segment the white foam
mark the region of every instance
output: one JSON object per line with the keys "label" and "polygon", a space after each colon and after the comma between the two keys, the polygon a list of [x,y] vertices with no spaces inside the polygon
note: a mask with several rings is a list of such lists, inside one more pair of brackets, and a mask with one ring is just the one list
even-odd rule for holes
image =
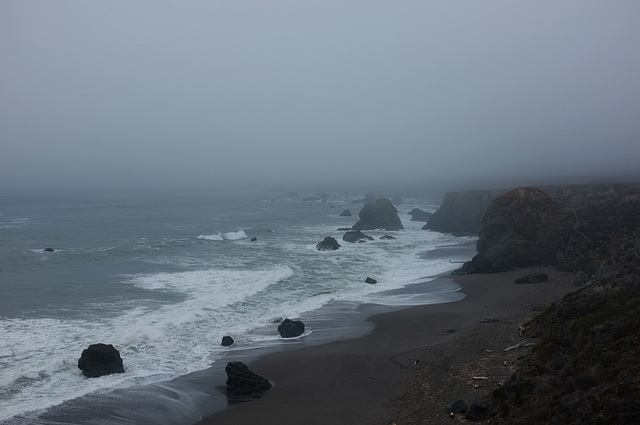
{"label": "white foam", "polygon": [[203,234],[198,236],[197,238],[203,240],[218,241],[229,240],[233,240],[231,241],[247,238],[248,236],[242,228],[239,231],[233,232],[218,233],[214,234],[206,235]]}

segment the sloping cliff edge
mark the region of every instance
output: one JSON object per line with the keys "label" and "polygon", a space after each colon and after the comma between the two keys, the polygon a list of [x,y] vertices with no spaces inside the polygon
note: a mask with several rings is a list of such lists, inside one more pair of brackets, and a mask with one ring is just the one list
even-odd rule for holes
{"label": "sloping cliff edge", "polygon": [[537,341],[530,354],[520,358],[516,371],[505,383],[487,395],[491,408],[491,424],[529,424],[533,423],[562,424],[572,423],[593,424],[640,423],[640,338],[637,331],[640,326],[640,184],[565,186],[539,188],[525,187],[498,193],[489,204],[481,222],[476,256],[461,269],[460,273],[488,273],[535,265],[543,265],[575,273],[576,292],[569,294],[524,326],[526,336]]}

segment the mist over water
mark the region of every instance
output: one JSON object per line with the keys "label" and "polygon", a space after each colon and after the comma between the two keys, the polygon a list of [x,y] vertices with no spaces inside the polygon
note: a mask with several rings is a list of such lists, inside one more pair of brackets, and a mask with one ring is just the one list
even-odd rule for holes
{"label": "mist over water", "polygon": [[427,190],[441,191],[480,185],[487,187],[540,184],[549,179],[638,178],[640,123],[640,54],[638,50],[640,5],[633,1],[502,2],[378,2],[365,5],[331,1],[279,2],[153,2],[131,1],[97,2],[4,0],[0,5],[0,126],[2,139],[0,194],[9,191],[131,193],[202,193],[241,187],[275,187],[373,191],[384,185],[409,186],[417,183]]}

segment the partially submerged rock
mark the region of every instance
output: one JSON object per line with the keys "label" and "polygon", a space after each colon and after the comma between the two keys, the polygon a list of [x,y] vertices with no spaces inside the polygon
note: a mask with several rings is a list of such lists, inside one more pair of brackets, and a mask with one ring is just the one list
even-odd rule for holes
{"label": "partially submerged rock", "polygon": [[295,321],[288,319],[284,319],[277,329],[282,338],[291,338],[299,336],[303,334],[305,330],[305,326],[303,322],[299,320]]}
{"label": "partially submerged rock", "polygon": [[368,240],[373,240],[373,238],[369,236],[365,235],[365,234],[358,230],[350,230],[343,235],[343,240],[347,242],[353,243],[360,242],[364,242]]}
{"label": "partially submerged rock", "polygon": [[386,198],[380,198],[376,200],[374,204],[366,204],[359,213],[359,221],[353,226],[353,230],[368,230],[383,229],[389,231],[404,229],[396,209],[390,200]]}
{"label": "partially submerged rock", "polygon": [[233,345],[235,341],[234,340],[231,336],[225,336],[222,338],[221,345],[222,346],[229,346]]}
{"label": "partially submerged rock", "polygon": [[365,279],[365,283],[372,284],[376,284],[377,282],[377,280],[370,277],[368,277]]}
{"label": "partially submerged rock", "polygon": [[90,345],[87,349],[83,350],[80,358],[78,361],[78,368],[82,370],[83,375],[89,377],[98,377],[115,373],[124,373],[123,361],[118,350],[110,344],[99,343]]}
{"label": "partially submerged rock", "polygon": [[426,212],[418,208],[414,208],[407,214],[412,217],[410,221],[427,222],[432,215],[432,213]]}
{"label": "partially submerged rock", "polygon": [[317,250],[322,251],[332,250],[336,250],[340,248],[341,245],[339,244],[335,238],[328,236],[323,241],[319,242],[316,246]]}
{"label": "partially submerged rock", "polygon": [[271,383],[265,378],[256,374],[249,369],[246,364],[236,361],[228,363],[225,368],[228,377],[226,382],[227,390],[227,398],[234,400],[243,400],[260,398],[264,393],[272,387]]}

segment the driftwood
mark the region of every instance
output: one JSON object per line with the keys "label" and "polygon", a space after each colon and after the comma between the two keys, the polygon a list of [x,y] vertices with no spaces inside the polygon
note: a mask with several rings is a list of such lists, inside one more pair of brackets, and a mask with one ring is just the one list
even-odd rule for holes
{"label": "driftwood", "polygon": [[516,349],[518,349],[535,345],[534,343],[525,343],[521,342],[517,344],[512,346],[507,347],[502,351],[508,351]]}

